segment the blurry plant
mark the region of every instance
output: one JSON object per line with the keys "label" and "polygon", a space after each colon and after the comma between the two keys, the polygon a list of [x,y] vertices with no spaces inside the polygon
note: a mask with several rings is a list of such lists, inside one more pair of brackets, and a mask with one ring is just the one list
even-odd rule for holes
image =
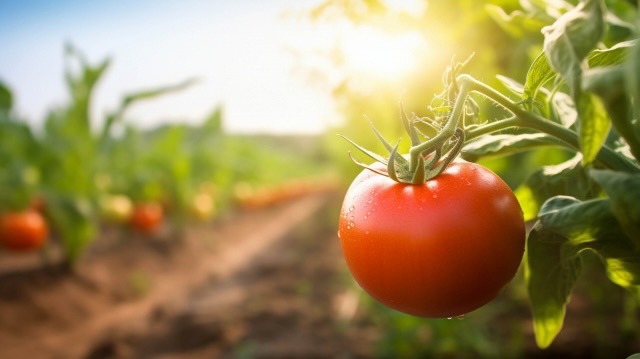
{"label": "blurry plant", "polygon": [[126,109],[136,102],[179,90],[190,85],[192,81],[126,96],[117,110],[107,117],[97,133],[93,129],[90,107],[95,87],[108,68],[111,60],[106,59],[96,65],[89,64],[84,55],[68,44],[65,49],[66,70],[65,77],[70,96],[69,104],[50,111],[45,121],[41,133],[34,133],[25,121],[17,119],[12,111],[12,92],[4,85],[0,86],[0,131],[4,140],[0,146],[0,164],[7,170],[0,173],[0,200],[2,208],[24,208],[36,198],[44,203],[44,211],[54,233],[60,240],[69,264],[75,264],[85,247],[97,236],[97,221],[96,210],[109,182],[110,172],[114,170],[108,166],[109,149],[115,140],[111,133],[111,128],[121,120]]}

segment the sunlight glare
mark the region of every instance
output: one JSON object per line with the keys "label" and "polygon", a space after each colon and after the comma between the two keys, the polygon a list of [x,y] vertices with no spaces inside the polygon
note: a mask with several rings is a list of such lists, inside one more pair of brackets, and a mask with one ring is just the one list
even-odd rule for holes
{"label": "sunlight glare", "polygon": [[348,32],[343,40],[342,47],[345,64],[351,71],[365,75],[378,77],[384,80],[392,80],[405,76],[417,68],[418,53],[424,51],[428,46],[425,38],[415,31],[396,34],[390,34],[369,26],[359,26]]}
{"label": "sunlight glare", "polygon": [[427,7],[427,0],[388,0],[384,2],[386,7],[387,7],[394,11],[399,12],[404,12],[412,14],[419,14],[425,12]]}

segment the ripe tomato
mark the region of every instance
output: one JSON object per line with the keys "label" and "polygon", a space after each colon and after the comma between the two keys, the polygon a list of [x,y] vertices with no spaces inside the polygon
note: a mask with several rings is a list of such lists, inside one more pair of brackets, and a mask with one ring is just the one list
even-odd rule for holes
{"label": "ripe tomato", "polygon": [[14,251],[30,251],[38,249],[43,245],[48,235],[48,227],[46,222],[42,215],[37,211],[33,209],[28,209],[21,212],[4,213],[0,217],[0,243],[4,248]]}
{"label": "ripe tomato", "polygon": [[525,230],[522,210],[510,188],[496,175],[480,165],[464,162],[452,162],[442,174],[421,185],[401,184],[365,169],[352,183],[346,194],[341,211],[338,232],[346,262],[355,279],[364,290],[383,304],[402,312],[423,317],[453,317],[473,311],[492,300],[513,277],[519,266],[524,252]]}
{"label": "ripe tomato", "polygon": [[141,233],[145,233],[146,234],[151,233],[159,227],[163,221],[164,213],[162,206],[156,202],[146,202],[144,203],[139,203],[135,205],[131,217],[131,225],[133,229]]}

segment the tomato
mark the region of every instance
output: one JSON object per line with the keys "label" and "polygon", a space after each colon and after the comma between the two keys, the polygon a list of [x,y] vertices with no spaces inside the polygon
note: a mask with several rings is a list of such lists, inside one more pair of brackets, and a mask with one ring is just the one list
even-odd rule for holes
{"label": "tomato", "polygon": [[4,248],[14,251],[32,251],[40,248],[46,241],[48,234],[48,227],[46,222],[42,215],[37,211],[33,209],[28,209],[24,211],[7,213],[0,215],[0,243]]}
{"label": "tomato", "polygon": [[99,207],[103,218],[108,221],[116,223],[123,223],[127,221],[131,218],[133,211],[133,205],[129,197],[122,195],[104,195],[99,202]]}
{"label": "tomato", "polygon": [[382,303],[396,310],[421,317],[451,317],[465,314],[478,308],[491,301],[514,276],[523,257],[525,241],[525,228],[522,210],[510,188],[496,175],[480,165],[466,162],[453,162],[438,176],[421,185],[402,184],[366,169],[356,177],[347,192],[341,209],[338,232],[345,260],[355,279],[365,291]]}
{"label": "tomato", "polygon": [[149,234],[156,230],[162,223],[164,215],[163,206],[156,202],[137,203],[134,207],[130,222],[133,229],[141,233]]}
{"label": "tomato", "polygon": [[199,220],[203,221],[211,219],[215,213],[215,204],[212,195],[206,192],[200,192],[194,196],[192,201],[190,210],[193,215]]}

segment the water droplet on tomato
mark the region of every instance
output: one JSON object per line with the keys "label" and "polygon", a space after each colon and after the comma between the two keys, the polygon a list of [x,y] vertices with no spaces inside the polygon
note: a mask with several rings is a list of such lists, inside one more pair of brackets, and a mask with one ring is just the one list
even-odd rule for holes
{"label": "water droplet on tomato", "polygon": [[[370,203],[372,203],[372,198],[369,198],[367,202]],[[373,193],[372,192],[372,194],[373,194]]]}
{"label": "water droplet on tomato", "polygon": [[434,197],[434,199],[438,197],[438,195],[437,194],[433,194],[432,197],[433,199]]}
{"label": "water droplet on tomato", "polygon": [[353,222],[349,222],[348,227],[348,228],[352,227],[353,229],[355,227],[355,223]]}
{"label": "water droplet on tomato", "polygon": [[447,320],[449,320],[453,319],[453,317],[448,317]]}
{"label": "water droplet on tomato", "polygon": [[353,207],[352,205],[350,208],[349,206],[348,212],[350,213],[354,211],[355,209],[354,205]]}

